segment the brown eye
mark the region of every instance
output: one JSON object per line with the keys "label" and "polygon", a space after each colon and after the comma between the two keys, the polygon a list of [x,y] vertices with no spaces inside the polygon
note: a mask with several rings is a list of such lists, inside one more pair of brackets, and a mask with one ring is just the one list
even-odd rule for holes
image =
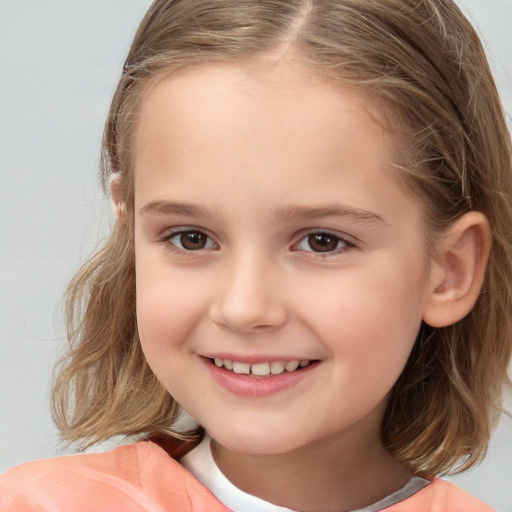
{"label": "brown eye", "polygon": [[299,244],[298,249],[306,251],[320,253],[324,253],[331,252],[349,245],[349,244],[339,237],[333,234],[325,232],[321,232],[317,233],[313,233],[305,237]]}
{"label": "brown eye", "polygon": [[176,233],[169,237],[169,243],[181,250],[186,251],[194,251],[212,248],[214,245],[211,239],[203,232],[194,230],[184,231]]}

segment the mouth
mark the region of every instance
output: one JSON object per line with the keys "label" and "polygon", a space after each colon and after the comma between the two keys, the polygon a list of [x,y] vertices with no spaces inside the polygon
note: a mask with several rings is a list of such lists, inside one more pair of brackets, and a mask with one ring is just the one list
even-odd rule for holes
{"label": "mouth", "polygon": [[253,399],[269,397],[280,393],[286,390],[301,389],[301,383],[315,374],[315,370],[323,360],[311,359],[281,359],[277,357],[267,360],[263,357],[246,357],[240,361],[235,356],[231,357],[227,354],[211,354],[200,357],[206,366],[213,381],[229,392],[240,397]]}
{"label": "mouth", "polygon": [[209,358],[209,361],[216,366],[233,373],[238,374],[256,377],[268,377],[290,373],[298,372],[308,367],[317,362],[316,360],[302,360],[280,361],[259,362],[252,364],[229,359],[213,358]]}

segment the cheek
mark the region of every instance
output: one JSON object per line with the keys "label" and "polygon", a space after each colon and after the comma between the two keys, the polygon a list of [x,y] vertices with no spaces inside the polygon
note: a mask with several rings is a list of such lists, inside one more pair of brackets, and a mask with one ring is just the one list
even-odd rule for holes
{"label": "cheek", "polygon": [[204,291],[198,283],[191,282],[188,275],[182,272],[173,272],[151,265],[138,265],[136,270],[137,302],[137,318],[139,334],[143,349],[150,364],[166,353],[178,349],[197,326],[203,313],[205,300]]}
{"label": "cheek", "polygon": [[315,293],[309,297],[310,315],[310,326],[331,352],[337,354],[354,368],[365,369],[376,374],[390,370],[394,374],[401,371],[411,351],[421,324],[422,312],[423,269],[418,268],[418,265],[410,266],[409,271],[403,272],[404,265],[395,265],[366,266],[363,272],[349,272],[337,283],[327,282],[317,287]]}
{"label": "cheek", "polygon": [[197,393],[201,388],[201,384],[190,371],[191,357],[194,347],[194,341],[197,337],[195,332],[202,316],[201,298],[202,294],[189,281],[186,286],[178,275],[163,279],[162,271],[154,272],[153,268],[146,269],[140,268],[137,275],[137,319],[140,342],[147,362],[158,379],[172,396],[180,403],[190,403],[190,389]]}

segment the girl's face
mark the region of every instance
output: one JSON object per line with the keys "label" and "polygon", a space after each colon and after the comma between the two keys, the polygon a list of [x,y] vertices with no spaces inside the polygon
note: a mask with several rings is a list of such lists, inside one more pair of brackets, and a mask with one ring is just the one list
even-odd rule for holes
{"label": "girl's face", "polygon": [[427,292],[428,268],[420,204],[402,187],[390,162],[390,142],[375,118],[379,111],[358,93],[325,83],[286,59],[234,66],[216,64],[190,70],[156,84],[143,98],[134,144],[135,184],[135,237],[138,327],[143,350],[155,374],[176,400],[223,446],[236,452],[276,454],[288,452],[333,437],[350,442],[357,437],[379,443],[379,428],[389,392],[404,367],[420,327]]}

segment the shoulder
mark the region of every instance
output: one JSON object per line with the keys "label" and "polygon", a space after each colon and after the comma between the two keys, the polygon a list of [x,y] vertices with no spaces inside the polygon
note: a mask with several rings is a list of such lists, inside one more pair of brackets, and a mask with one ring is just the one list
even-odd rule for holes
{"label": "shoulder", "polygon": [[123,510],[127,512],[134,511],[161,511],[226,510],[194,477],[157,445],[151,442],[140,442],[120,447],[106,453],[74,455],[26,463],[11,469],[0,478],[0,512],[22,512],[41,511],[56,512],[73,510],[78,512]]}
{"label": "shoulder", "polygon": [[451,483],[438,478],[433,480],[430,484],[411,497],[403,501],[385,509],[380,512],[488,512],[494,512],[494,510],[483,502],[466,491]]}

